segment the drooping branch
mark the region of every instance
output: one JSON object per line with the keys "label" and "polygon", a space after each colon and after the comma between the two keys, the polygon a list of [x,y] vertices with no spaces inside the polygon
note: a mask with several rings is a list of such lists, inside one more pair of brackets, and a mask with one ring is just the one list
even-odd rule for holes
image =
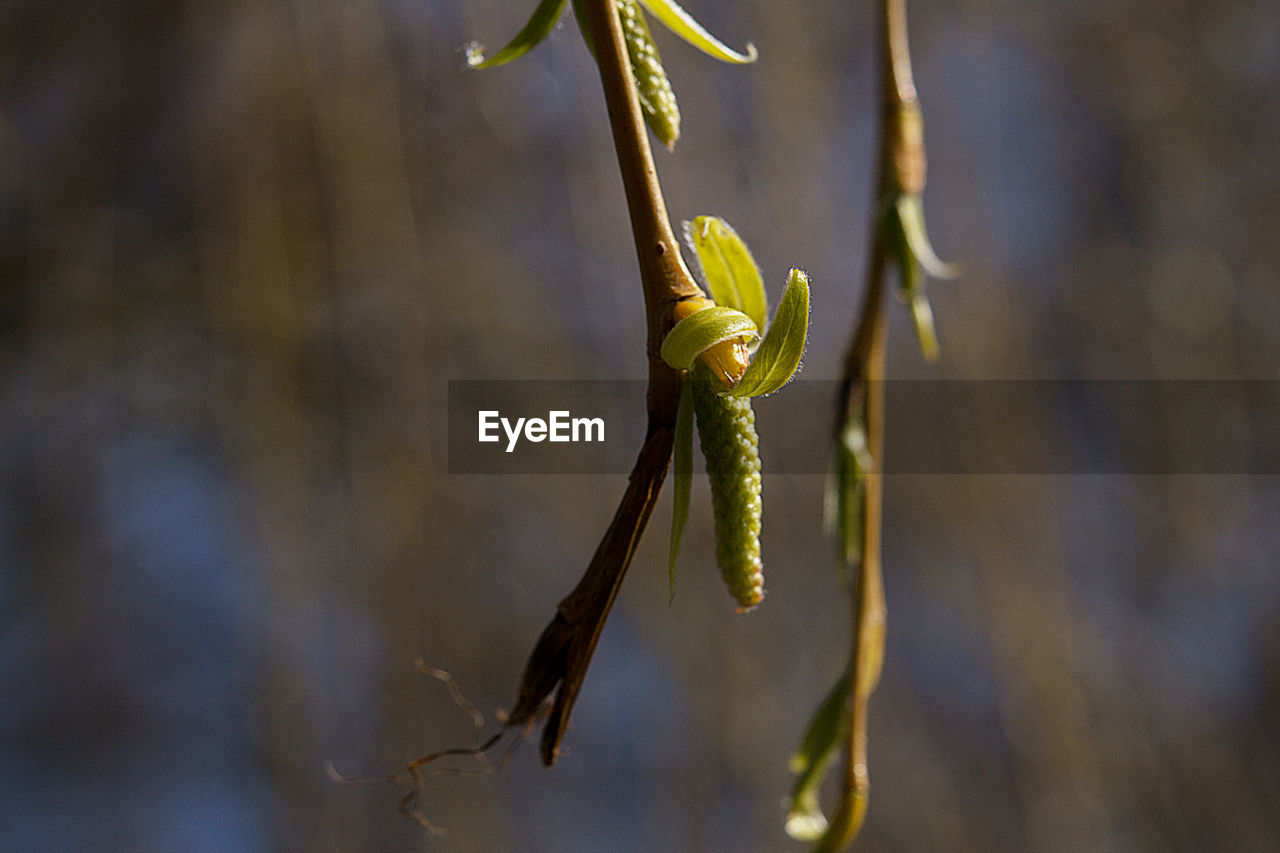
{"label": "drooping branch", "polygon": [[573,707],[601,633],[636,548],[654,508],[669,467],[673,447],[675,420],[684,379],[682,373],[669,367],[658,355],[662,340],[671,325],[672,308],[678,301],[703,294],[686,267],[668,218],[614,0],[582,0],[608,110],[609,119],[631,219],[645,301],[649,379],[647,397],[648,426],[646,436],[619,507],[580,582],[558,606],[556,615],[541,635],[527,663],[508,726],[522,726],[535,719],[554,689],[556,693],[542,736],[540,751],[545,766],[555,763]]}
{"label": "drooping branch", "polygon": [[889,251],[883,213],[888,195],[896,191],[920,192],[924,187],[925,161],[919,114],[908,49],[905,0],[881,0],[878,11],[882,113],[879,134],[877,176],[872,205],[872,235],[863,304],[846,357],[836,405],[835,442],[840,442],[849,423],[860,424],[865,436],[865,448],[872,465],[862,480],[859,550],[851,600],[851,674],[849,684],[847,736],[840,808],[817,849],[826,851],[842,849],[855,837],[865,819],[870,787],[867,765],[867,739],[869,699],[879,679],[885,640],[886,617],[881,556],[886,339],[887,319],[885,295]]}

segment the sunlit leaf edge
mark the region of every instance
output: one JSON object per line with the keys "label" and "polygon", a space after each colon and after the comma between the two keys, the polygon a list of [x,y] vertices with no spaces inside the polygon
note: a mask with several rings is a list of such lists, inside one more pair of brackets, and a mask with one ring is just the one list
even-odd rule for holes
{"label": "sunlit leaf edge", "polygon": [[810,292],[808,277],[803,271],[793,268],[775,316],[742,379],[728,393],[734,396],[761,396],[773,393],[790,381],[798,370],[805,350],[809,318]]}
{"label": "sunlit leaf edge", "polygon": [[493,68],[507,63],[523,55],[545,39],[554,28],[562,13],[567,0],[542,0],[536,8],[526,24],[504,48],[488,59],[483,58],[483,50],[475,43],[467,47],[467,61],[469,66],[476,69]]}
{"label": "sunlit leaf edge", "polygon": [[643,6],[669,29],[684,40],[708,55],[721,61],[737,64],[751,63],[757,59],[758,53],[753,44],[746,44],[746,53],[740,53],[730,48],[712,35],[674,0],[638,0]]}
{"label": "sunlit leaf edge", "polygon": [[754,338],[759,335],[758,327],[747,315],[735,309],[724,306],[715,305],[693,313],[676,324],[663,340],[660,353],[664,361],[673,368],[688,370],[701,353],[718,343],[743,337]]}

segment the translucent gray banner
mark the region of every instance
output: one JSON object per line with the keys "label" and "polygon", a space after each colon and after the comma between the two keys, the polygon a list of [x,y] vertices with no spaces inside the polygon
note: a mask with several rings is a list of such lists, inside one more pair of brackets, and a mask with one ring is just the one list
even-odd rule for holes
{"label": "translucent gray banner", "polygon": [[[1165,381],[1023,380],[1007,381],[906,380],[886,382],[886,474],[1280,474],[1280,381],[1191,380]],[[450,381],[448,395],[448,469],[450,474],[609,474],[629,472],[645,432],[644,381],[484,381]],[[795,381],[774,396],[754,401],[765,473],[825,474],[829,467],[836,381]]]}

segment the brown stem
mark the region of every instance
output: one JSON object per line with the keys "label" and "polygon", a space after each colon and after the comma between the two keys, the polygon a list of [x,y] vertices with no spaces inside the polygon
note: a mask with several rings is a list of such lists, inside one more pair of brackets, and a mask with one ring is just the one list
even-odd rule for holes
{"label": "brown stem", "polygon": [[883,79],[886,101],[894,100],[909,104],[917,100],[910,59],[905,0],[885,0],[882,7],[883,37],[884,50],[883,59],[887,66]]}
{"label": "brown stem", "polygon": [[555,616],[541,635],[527,663],[508,726],[520,726],[535,718],[548,696],[559,685],[541,740],[541,758],[547,767],[555,763],[574,703],[606,620],[665,480],[672,453],[675,421],[684,375],[666,365],[658,355],[663,338],[670,327],[673,304],[702,293],[685,266],[667,215],[614,0],[586,0],[583,4],[595,52],[632,224],[646,306],[649,377],[647,396],[648,430],[618,510],[577,586],[559,605]]}
{"label": "brown stem", "polygon": [[924,180],[924,152],[907,42],[905,0],[883,0],[879,9],[883,119],[880,131],[878,178],[873,200],[872,241],[863,305],[846,358],[836,410],[835,437],[838,442],[848,421],[862,421],[873,469],[863,480],[861,548],[851,609],[851,635],[850,722],[846,746],[841,806],[818,850],[837,850],[852,841],[865,817],[870,786],[867,765],[867,737],[869,697],[878,680],[883,654],[886,618],[881,557],[884,424],[884,392],[887,316],[884,296],[888,254],[882,219],[886,197],[897,190],[921,191]]}
{"label": "brown stem", "polygon": [[862,480],[862,531],[856,581],[851,602],[851,666],[848,739],[845,748],[844,776],[839,810],[831,823],[832,829],[817,849],[824,851],[838,850],[850,842],[860,829],[866,813],[870,785],[867,767],[867,741],[869,698],[879,674],[883,653],[886,617],[881,558],[882,478],[886,336],[887,327],[884,294],[886,259],[881,230],[877,225],[874,230],[865,297],[857,329],[848,353],[837,406],[837,442],[848,420],[861,421],[865,430],[866,448],[875,466]]}

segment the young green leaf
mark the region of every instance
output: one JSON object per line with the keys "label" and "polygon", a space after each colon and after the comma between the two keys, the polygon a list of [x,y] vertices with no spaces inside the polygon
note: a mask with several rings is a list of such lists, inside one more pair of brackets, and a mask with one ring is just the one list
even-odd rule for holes
{"label": "young green leaf", "polygon": [[717,217],[703,215],[685,223],[686,241],[693,250],[703,277],[715,302],[741,311],[751,317],[760,329],[765,329],[767,318],[767,300],[760,271],[745,244],[728,223]]}
{"label": "young green leaf", "polygon": [[862,516],[864,500],[863,485],[854,473],[856,469],[847,452],[838,449],[836,463],[837,470],[833,482],[835,506],[835,536],[837,544],[837,558],[835,568],[837,579],[846,592],[851,593],[854,587],[854,574],[861,563],[861,551],[863,543],[863,533]]}
{"label": "young green leaf", "polygon": [[828,535],[836,535],[836,576],[851,594],[854,581],[854,571],[860,564],[863,545],[863,501],[866,476],[876,469],[876,463],[867,447],[867,433],[860,415],[849,415],[837,440],[831,475],[827,479],[827,492],[823,507],[823,527]]}
{"label": "young green leaf", "polygon": [[912,245],[907,223],[903,218],[903,212],[913,210],[912,206],[901,203],[905,196],[900,196],[884,213],[881,226],[886,229],[886,241],[891,255],[899,270],[899,295],[908,305],[923,355],[929,361],[936,361],[939,355],[938,340],[925,290],[925,280],[922,270],[922,263],[917,257]]}
{"label": "young green leaf", "polygon": [[804,351],[808,326],[810,295],[807,275],[798,269],[791,269],[787,286],[774,318],[751,363],[742,378],[728,394],[739,397],[760,396],[775,392],[789,381],[797,371]]}
{"label": "young green leaf", "polygon": [[682,391],[675,426],[673,473],[673,511],[669,550],[669,577],[670,597],[674,600],[677,557],[685,526],[688,520],[692,477],[692,436],[694,419],[691,382],[686,381]]}
{"label": "young green leaf", "polygon": [[842,487],[844,472],[841,452],[837,446],[832,458],[832,464],[824,480],[822,514],[822,530],[824,535],[835,537],[839,543],[843,541],[842,526],[839,520],[843,517],[843,504],[844,492]]}
{"label": "young green leaf", "polygon": [[567,0],[541,0],[528,21],[515,37],[500,52],[485,60],[482,47],[474,43],[467,48],[467,62],[473,68],[481,69],[499,66],[511,61],[527,52],[543,40],[555,26],[562,12]]}
{"label": "young green leaf", "polygon": [[752,44],[748,44],[745,54],[736,52],[722,43],[708,32],[674,0],[639,0],[649,12],[655,16],[669,29],[687,42],[708,55],[721,61],[740,64],[754,62],[758,53]]}
{"label": "young green leaf", "polygon": [[848,725],[848,716],[845,712],[849,693],[850,672],[847,668],[822,701],[807,727],[800,748],[790,761],[790,770],[798,776],[789,798],[786,831],[792,838],[803,841],[817,840],[827,831],[827,822],[817,798],[818,790],[825,775],[835,757]]}
{"label": "young green leaf", "polygon": [[716,305],[698,311],[686,317],[675,325],[663,340],[660,353],[665,362],[674,368],[688,370],[703,351],[718,343],[742,337],[756,338],[759,334],[755,323],[746,315],[739,311],[724,306]]}
{"label": "young green leaf", "polygon": [[944,262],[937,255],[932,247],[926,231],[922,200],[920,195],[904,194],[897,198],[895,205],[904,236],[911,253],[920,263],[928,274],[936,278],[954,278],[960,274],[961,268],[960,264]]}
{"label": "young green leaf", "polygon": [[913,324],[925,359],[930,362],[938,361],[940,350],[932,310],[927,296],[921,288],[909,297],[909,308]]}
{"label": "young green leaf", "polygon": [[[855,567],[860,561],[862,538],[863,485],[866,477],[874,468],[874,462],[867,447],[865,428],[860,418],[850,418],[844,425],[836,451],[835,473],[831,487],[835,494],[829,504],[832,512],[831,521],[837,535],[841,569]],[[852,581],[842,575],[842,580]]]}

